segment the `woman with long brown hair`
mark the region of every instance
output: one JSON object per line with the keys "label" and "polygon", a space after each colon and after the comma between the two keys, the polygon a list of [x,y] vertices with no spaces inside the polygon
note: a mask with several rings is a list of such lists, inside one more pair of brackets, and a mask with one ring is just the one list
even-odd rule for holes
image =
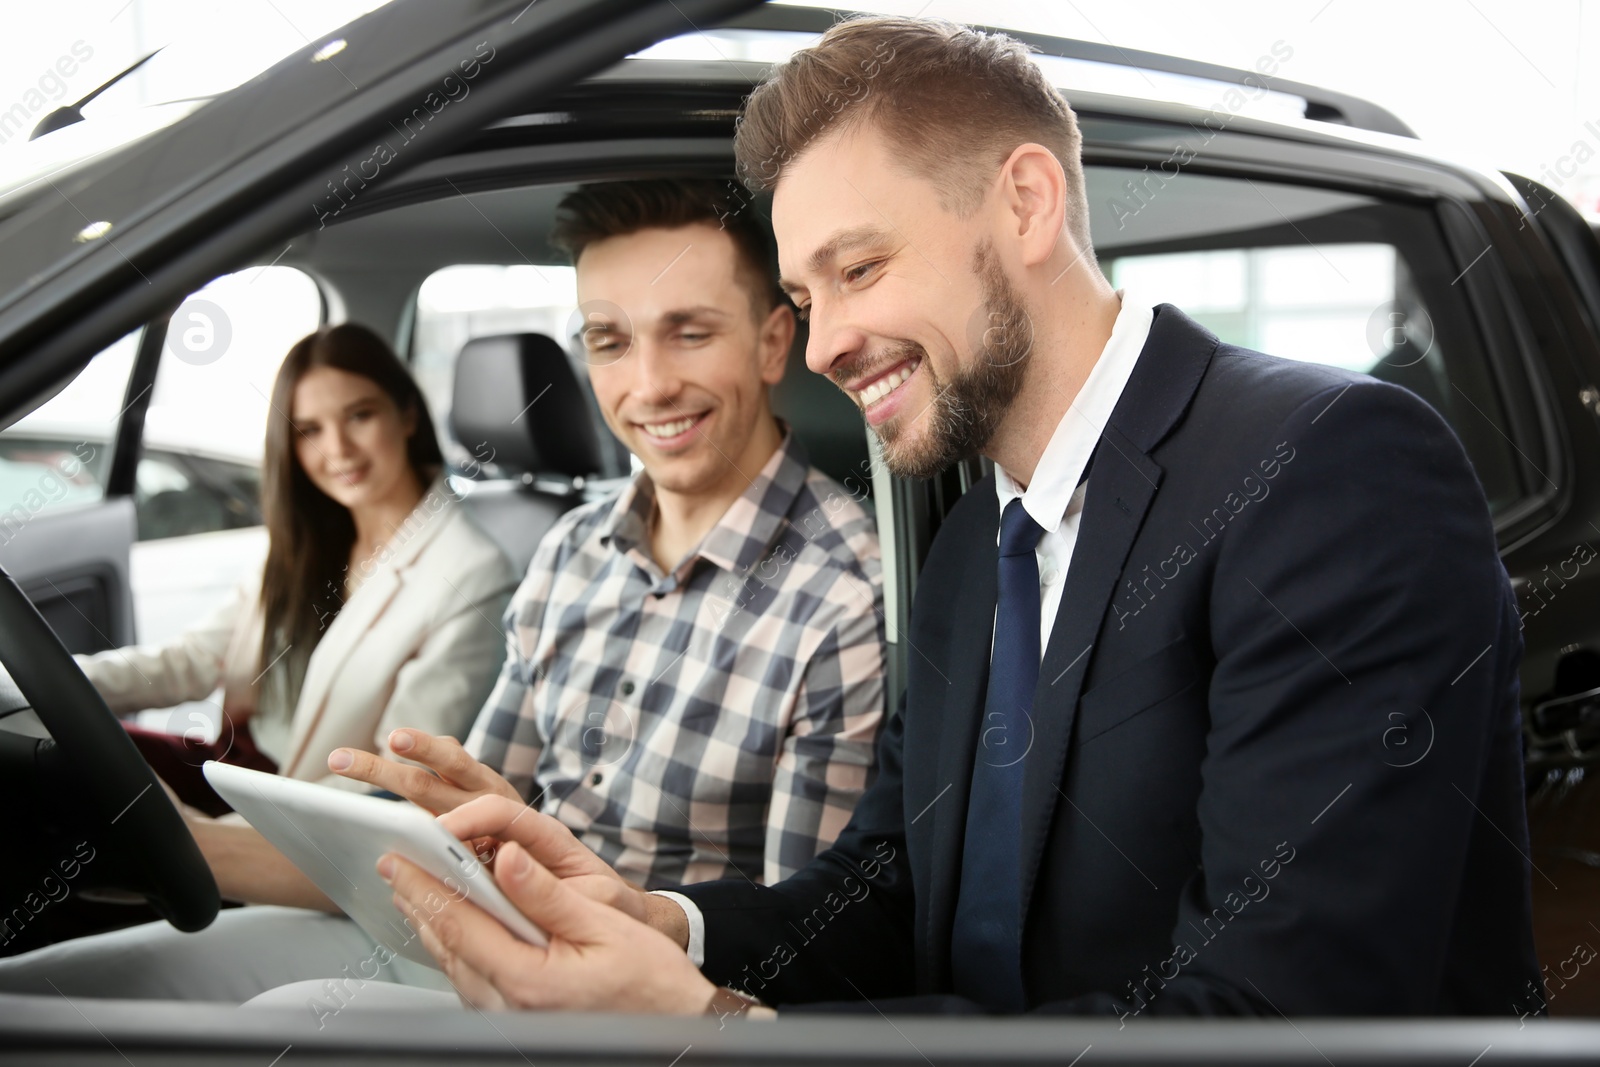
{"label": "woman with long brown hair", "polygon": [[464,734],[492,687],[505,646],[498,620],[518,579],[505,556],[456,503],[444,480],[444,462],[424,397],[388,344],[366,327],[350,324],[322,328],[293,345],[275,378],[266,434],[262,495],[269,545],[266,562],[215,615],[162,648],[132,647],[77,658],[112,710],[120,714],[203,699],[223,687],[222,734],[213,744],[129,725],[128,730],[160,776],[186,801],[212,814],[228,810],[198,772],[208,757],[347,788],[359,785],[326,771],[327,753],[340,746],[387,754],[383,740],[395,727],[412,726],[437,734]]}

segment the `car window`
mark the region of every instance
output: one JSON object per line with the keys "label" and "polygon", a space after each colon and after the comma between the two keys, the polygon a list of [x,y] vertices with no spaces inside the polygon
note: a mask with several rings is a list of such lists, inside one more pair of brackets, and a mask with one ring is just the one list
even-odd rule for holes
{"label": "car window", "polygon": [[127,403],[125,396],[142,330],[134,331],[98,354],[59,392],[0,433],[0,544],[17,537],[32,517],[56,509],[97,502],[103,498],[112,442],[119,417]]}
{"label": "car window", "polygon": [[[190,535],[258,525],[261,452],[273,378],[290,345],[323,322],[325,305],[315,281],[298,269],[277,266],[247,270],[219,278],[187,299],[171,320],[147,410],[134,496],[140,540]],[[102,500],[110,467],[110,446],[129,399],[126,394],[141,333],[135,331],[97,356],[59,393],[0,433],[0,538],[14,537],[32,514]]]}
{"label": "car window", "polygon": [[1358,371],[1403,386],[1424,399],[1450,422],[1474,463],[1493,512],[1500,513],[1527,496],[1495,374],[1471,313],[1454,281],[1460,273],[1428,208],[1346,193],[1207,175],[1086,167],[1094,243],[1102,268],[1116,287],[1129,287],[1154,303],[1171,302],[1226,341],[1275,355]]}
{"label": "car window", "polygon": [[324,301],[315,280],[301,270],[269,265],[220,277],[187,298],[170,320],[146,417],[140,464],[136,473],[135,500],[140,540],[192,535],[259,524],[259,469],[273,381],[285,354],[295,341],[318,328],[324,320]]}
{"label": "car window", "polygon": [[262,522],[259,500],[259,470],[252,466],[163,451],[143,453],[136,473],[135,502],[139,541],[144,541],[256,526]]}

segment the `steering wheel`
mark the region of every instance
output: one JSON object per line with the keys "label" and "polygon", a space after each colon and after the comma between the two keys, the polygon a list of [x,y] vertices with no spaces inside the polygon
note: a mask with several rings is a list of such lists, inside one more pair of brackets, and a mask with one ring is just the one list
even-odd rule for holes
{"label": "steering wheel", "polygon": [[0,660],[61,751],[62,763],[73,771],[72,787],[100,837],[111,842],[145,875],[139,887],[157,913],[178,929],[188,932],[208,927],[220,909],[220,895],[212,874],[191,833],[153,772],[103,699],[11,576],[0,567]]}

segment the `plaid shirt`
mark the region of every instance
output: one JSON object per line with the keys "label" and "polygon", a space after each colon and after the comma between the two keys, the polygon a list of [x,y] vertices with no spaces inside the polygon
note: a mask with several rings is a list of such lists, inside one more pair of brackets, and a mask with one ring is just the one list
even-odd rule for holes
{"label": "plaid shirt", "polygon": [[872,776],[875,738],[884,719],[884,658],[881,563],[873,521],[855,498],[808,464],[802,444],[787,432],[782,444],[741,497],[674,570],[665,573],[649,554],[647,534],[655,490],[644,472],[616,496],[570,511],[544,538],[505,616],[509,653],[492,695],[466,746],[627,877],[653,888],[740,875],[769,884],[790,875],[833,842]]}

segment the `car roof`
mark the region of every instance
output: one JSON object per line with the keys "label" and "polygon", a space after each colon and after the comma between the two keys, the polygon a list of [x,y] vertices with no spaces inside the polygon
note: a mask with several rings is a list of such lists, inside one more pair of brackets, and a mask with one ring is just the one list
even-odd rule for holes
{"label": "car roof", "polygon": [[[1208,115],[1214,121],[1232,91],[1249,90],[1244,104],[1224,110],[1227,128],[1263,135],[1361,147],[1370,150],[1439,161],[1450,158],[1431,146],[1424,146],[1407,123],[1381,105],[1352,95],[1263,73],[1091,41],[1057,37],[1015,28],[972,24],[978,29],[1005,34],[1028,44],[1077,112],[1189,124],[1203,129]],[[854,14],[848,10],[767,4],[733,18],[660,42],[579,83],[593,88],[656,85],[732,86],[747,89],[760,81],[777,61],[813,42],[829,26]],[[185,117],[208,101],[199,99],[172,102],[87,120],[29,143],[0,166],[0,219],[6,214],[7,202],[48,177],[66,176],[104,153],[118,151]],[[553,121],[549,111],[507,117],[487,127],[500,130]],[[1484,173],[1493,169],[1457,158],[1450,161]],[[1118,72],[1137,72],[1142,81],[1113,77]]]}

